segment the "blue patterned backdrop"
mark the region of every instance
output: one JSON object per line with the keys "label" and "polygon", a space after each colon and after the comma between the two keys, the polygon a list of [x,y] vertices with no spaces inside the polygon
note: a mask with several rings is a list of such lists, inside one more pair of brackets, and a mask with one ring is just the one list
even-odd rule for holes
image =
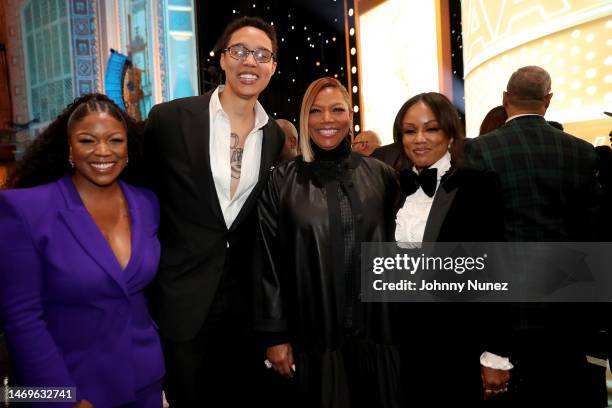
{"label": "blue patterned backdrop", "polygon": [[70,0],[71,14],[71,29],[73,49],[73,53],[74,75],[76,87],[76,97],[87,93],[94,92],[98,89],[98,65],[96,48],[97,40],[97,32],[95,22],[95,12],[93,0]]}

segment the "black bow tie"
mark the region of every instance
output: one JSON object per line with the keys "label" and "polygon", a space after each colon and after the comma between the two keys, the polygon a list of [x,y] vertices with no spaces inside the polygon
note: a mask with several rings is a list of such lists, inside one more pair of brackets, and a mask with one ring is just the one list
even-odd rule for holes
{"label": "black bow tie", "polygon": [[435,193],[437,185],[437,168],[429,168],[422,170],[418,175],[411,169],[405,169],[400,172],[400,181],[402,189],[406,195],[410,195],[417,191],[420,186],[429,197],[433,197]]}

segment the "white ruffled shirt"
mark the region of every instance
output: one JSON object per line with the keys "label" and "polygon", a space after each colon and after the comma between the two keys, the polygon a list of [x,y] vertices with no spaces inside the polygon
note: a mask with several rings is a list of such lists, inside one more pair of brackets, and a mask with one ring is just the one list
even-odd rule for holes
{"label": "white ruffled shirt", "polygon": [[[422,242],[428,216],[432,206],[434,197],[430,197],[419,187],[418,191],[407,197],[402,207],[398,212],[396,216],[396,225],[395,238],[397,242],[408,243],[418,243]],[[436,191],[440,184],[441,177],[450,169],[451,163],[450,152],[445,152],[447,153],[429,168],[437,168],[437,178]],[[413,166],[413,170],[416,174],[417,170]]]}
{"label": "white ruffled shirt", "polygon": [[[395,238],[401,247],[408,248],[419,248],[423,238],[427,221],[435,195],[430,198],[420,187],[417,191],[406,198],[405,203],[396,215],[396,225]],[[485,351],[480,357],[480,362],[483,366],[495,369],[504,370],[511,370],[513,367],[508,358],[504,357]],[[445,152],[447,153],[429,168],[437,168],[437,177],[436,192],[439,187],[442,176],[451,168],[451,161],[450,152]],[[413,166],[413,170],[416,174],[417,170]]]}

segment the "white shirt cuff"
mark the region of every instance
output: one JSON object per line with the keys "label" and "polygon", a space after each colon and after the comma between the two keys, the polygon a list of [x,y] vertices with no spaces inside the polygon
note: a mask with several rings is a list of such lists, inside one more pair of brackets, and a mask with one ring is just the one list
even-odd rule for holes
{"label": "white shirt cuff", "polygon": [[481,354],[480,359],[480,364],[483,366],[494,369],[503,370],[509,370],[513,368],[513,366],[510,362],[508,358],[504,357],[486,351]]}

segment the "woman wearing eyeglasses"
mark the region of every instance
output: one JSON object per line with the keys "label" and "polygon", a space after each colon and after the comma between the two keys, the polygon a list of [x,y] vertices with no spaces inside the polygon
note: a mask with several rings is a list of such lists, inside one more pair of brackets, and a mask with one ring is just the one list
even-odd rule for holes
{"label": "woman wearing eyeglasses", "polygon": [[259,382],[264,370],[262,354],[252,336],[252,246],[256,231],[256,202],[284,143],[282,131],[258,101],[258,96],[267,86],[276,68],[277,41],[274,28],[259,17],[238,17],[227,26],[218,43],[220,65],[225,74],[225,84],[204,95],[170,101],[154,107],[149,116],[145,137],[145,150],[153,187],[158,195],[161,209],[160,240],[162,248],[158,278],[157,314],[163,342],[167,371],[164,385],[170,406],[176,407],[230,407],[243,405],[244,395],[249,395],[253,405],[259,405],[263,387]]}
{"label": "woman wearing eyeglasses", "polygon": [[[464,134],[457,110],[444,95],[430,91],[410,98],[400,109],[393,124],[394,141],[403,153],[404,169],[400,173],[402,192],[401,206],[396,217],[395,239],[409,247],[422,242],[496,242],[504,240],[499,184],[495,175],[462,167]],[[476,406],[482,399],[501,395],[506,392],[511,365],[502,358],[505,337],[499,333],[498,323],[504,324],[503,313],[492,315],[488,313],[492,306],[481,303],[403,303],[394,308],[394,331],[402,359],[402,384],[403,406],[408,407]]]}
{"label": "woman wearing eyeglasses", "polygon": [[387,305],[380,303],[361,303],[360,298],[360,255],[362,242],[378,242],[388,240],[397,188],[395,173],[391,168],[376,160],[351,152],[350,139],[352,115],[347,90],[334,78],[321,78],[310,84],[303,98],[300,117],[300,142],[302,155],[275,168],[260,199],[258,208],[262,258],[256,265],[256,282],[260,291],[256,326],[267,343],[267,362],[271,369],[291,379],[296,393],[291,401],[290,406],[347,408],[364,407],[397,407],[398,354],[390,344]]}

